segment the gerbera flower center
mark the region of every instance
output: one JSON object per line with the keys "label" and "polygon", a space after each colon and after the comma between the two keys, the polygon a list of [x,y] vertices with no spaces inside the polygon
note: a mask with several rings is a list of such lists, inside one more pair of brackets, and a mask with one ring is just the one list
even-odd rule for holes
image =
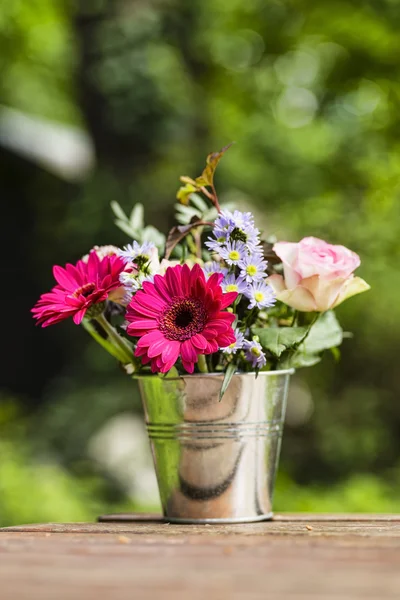
{"label": "gerbera flower center", "polygon": [[176,297],[173,300],[171,305],[164,311],[159,320],[159,328],[168,340],[184,341],[203,330],[207,320],[207,312],[202,302],[198,299],[194,298]]}
{"label": "gerbera flower center", "polygon": [[95,289],[96,287],[97,286],[93,283],[88,283],[76,289],[73,294],[73,297],[77,298],[81,295],[85,297],[89,296]]}

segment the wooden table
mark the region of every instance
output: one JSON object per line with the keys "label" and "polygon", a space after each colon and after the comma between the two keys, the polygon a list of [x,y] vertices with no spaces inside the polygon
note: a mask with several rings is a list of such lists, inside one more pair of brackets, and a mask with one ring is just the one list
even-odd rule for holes
{"label": "wooden table", "polygon": [[169,599],[186,598],[190,600],[285,599],[294,598],[304,600],[400,599],[400,515],[277,515],[272,522],[238,525],[179,525],[165,524],[153,516],[130,515],[131,522],[123,515],[105,518],[103,522],[95,524],[44,524],[13,527],[0,530],[0,600],[114,600]]}

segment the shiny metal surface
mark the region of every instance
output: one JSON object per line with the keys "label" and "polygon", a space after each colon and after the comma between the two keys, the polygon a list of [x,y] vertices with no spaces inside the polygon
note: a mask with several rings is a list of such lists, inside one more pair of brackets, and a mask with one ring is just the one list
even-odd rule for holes
{"label": "shiny metal surface", "polygon": [[292,370],[259,373],[257,379],[253,373],[234,375],[221,402],[218,397],[224,376],[217,374],[188,375],[177,378],[164,378],[157,376],[144,376],[138,378],[164,515],[168,521],[187,523],[240,522],[263,520],[272,518],[272,495],[278,462],[289,380]]}

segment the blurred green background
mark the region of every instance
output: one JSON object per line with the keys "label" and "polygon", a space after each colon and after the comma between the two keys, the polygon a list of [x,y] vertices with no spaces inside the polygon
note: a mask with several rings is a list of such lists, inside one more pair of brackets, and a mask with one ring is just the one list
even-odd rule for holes
{"label": "blurred green background", "polygon": [[94,244],[130,242],[114,225],[109,202],[116,199],[128,212],[135,202],[144,203],[146,220],[166,232],[173,223],[173,204],[180,174],[199,175],[207,153],[236,140],[218,168],[217,181],[221,199],[254,211],[264,232],[292,241],[309,234],[349,246],[363,257],[359,274],[371,284],[372,290],[337,309],[344,328],[355,335],[344,342],[340,364],[329,355],[313,369],[296,373],[291,390],[274,510],[355,511],[396,512],[400,507],[400,299],[400,139],[400,8],[397,0],[315,0],[145,0],[87,0],[76,4],[53,0],[9,0],[0,7],[0,167],[2,286],[2,331],[0,420],[0,525],[37,521],[93,520],[102,511],[159,509],[137,388],[84,332],[70,322],[43,331],[34,326],[29,311],[40,294],[52,286],[51,265],[75,261]]}

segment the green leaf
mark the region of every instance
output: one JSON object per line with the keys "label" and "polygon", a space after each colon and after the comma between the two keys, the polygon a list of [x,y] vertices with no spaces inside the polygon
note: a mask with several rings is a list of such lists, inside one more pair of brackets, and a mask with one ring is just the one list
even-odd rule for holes
{"label": "green leaf", "polygon": [[129,219],[129,221],[133,229],[138,230],[139,230],[143,229],[144,225],[144,209],[142,204],[138,203],[133,207]]}
{"label": "green leaf", "polygon": [[310,332],[306,339],[299,349],[299,351],[309,354],[317,354],[323,351],[340,345],[343,340],[343,331],[333,311],[327,311],[321,315],[311,328]]}
{"label": "green leaf", "polygon": [[95,339],[98,344],[102,346],[105,350],[115,358],[122,363],[126,362],[126,355],[117,347],[101,335],[96,329],[92,321],[85,317],[82,321],[82,325],[87,332]]}
{"label": "green leaf", "polygon": [[321,361],[321,356],[314,354],[307,354],[303,352],[298,351],[292,355],[283,360],[278,363],[278,369],[298,368],[309,367],[313,366]]}
{"label": "green leaf", "polygon": [[221,401],[228,387],[231,380],[237,369],[237,365],[233,363],[230,363],[227,367],[222,384],[219,397],[219,401]]}
{"label": "green leaf", "polygon": [[329,311],[320,315],[317,321],[312,326],[308,335],[303,342],[298,347],[295,353],[284,358],[279,365],[279,368],[299,368],[312,366],[318,363],[321,359],[321,353],[325,350],[330,349],[334,356],[335,360],[339,359],[340,353],[337,347],[343,341],[343,332],[339,324],[333,311]]}
{"label": "green leaf", "polygon": [[123,221],[128,221],[128,217],[127,216],[117,201],[111,201],[110,205],[112,210],[117,218]]}
{"label": "green leaf", "polygon": [[281,328],[275,327],[273,328],[256,328],[252,330],[253,334],[258,336],[262,347],[267,350],[276,357],[280,357],[283,352],[300,344],[307,334],[309,327],[285,327]]}
{"label": "green leaf", "polygon": [[130,237],[133,238],[137,237],[137,233],[127,221],[123,221],[119,219],[116,219],[115,223],[119,229],[120,229]]}
{"label": "green leaf", "polygon": [[156,247],[160,250],[164,248],[166,238],[164,234],[158,231],[154,226],[148,225],[138,234],[137,234],[141,242],[150,241],[154,243]]}
{"label": "green leaf", "polygon": [[217,152],[212,153],[207,156],[206,162],[206,166],[202,173],[202,175],[195,180],[196,184],[200,187],[213,185],[214,174],[218,164],[225,152],[232,146],[233,142],[232,142]]}
{"label": "green leaf", "polygon": [[203,213],[208,210],[208,206],[204,199],[198,194],[194,193],[193,193],[190,198],[191,203],[202,213]]}
{"label": "green leaf", "polygon": [[186,185],[181,187],[178,191],[176,195],[176,197],[179,201],[180,203],[184,205],[188,205],[190,196],[195,192],[198,191],[198,187],[191,184],[192,183],[187,183]]}
{"label": "green leaf", "polygon": [[197,209],[193,207],[189,206],[180,205],[176,205],[177,216],[182,224],[186,224],[190,223],[190,222],[193,217],[201,218],[201,215]]}

